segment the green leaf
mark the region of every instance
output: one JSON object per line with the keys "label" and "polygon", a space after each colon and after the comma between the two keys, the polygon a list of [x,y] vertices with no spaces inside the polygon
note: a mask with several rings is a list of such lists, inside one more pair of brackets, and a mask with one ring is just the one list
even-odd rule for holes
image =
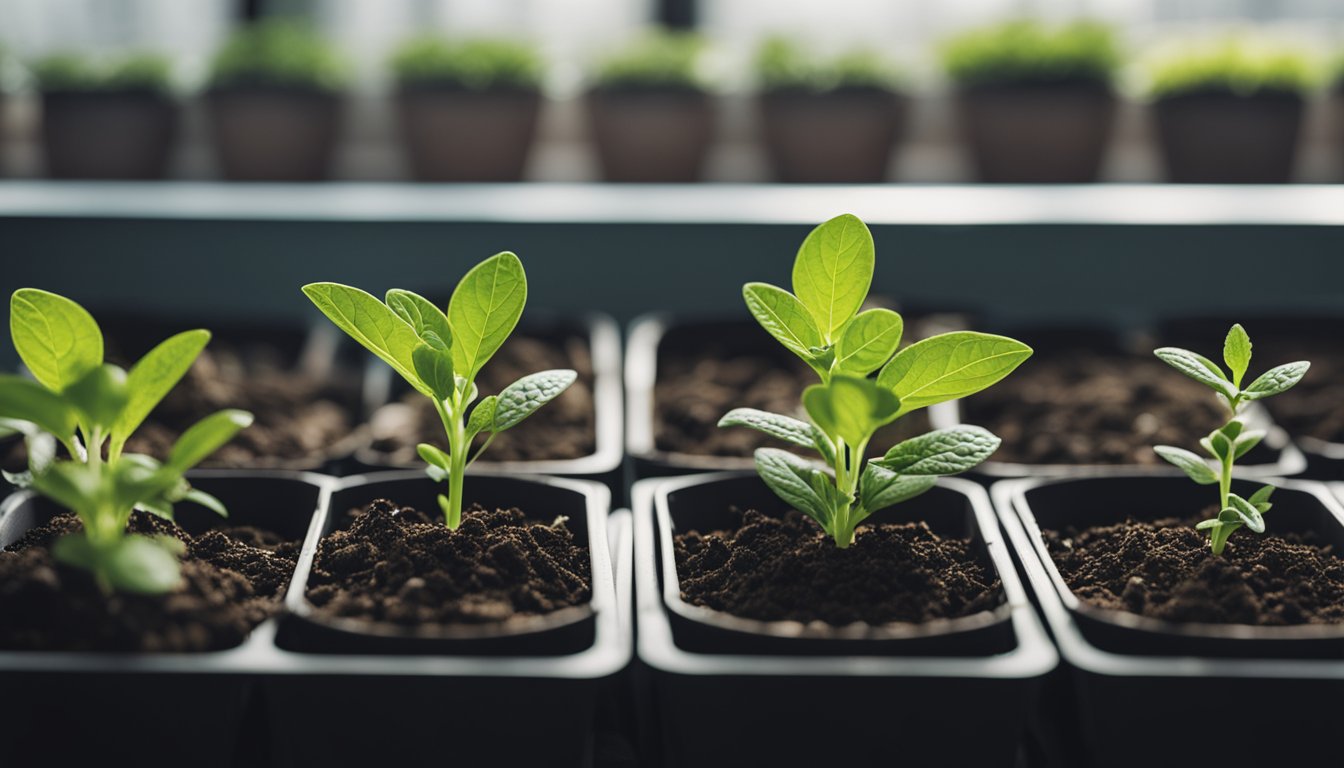
{"label": "green leaf", "polygon": [[1248,453],[1258,445],[1266,436],[1267,432],[1263,430],[1249,430],[1240,434],[1234,442],[1235,452],[1234,459],[1239,459]]}
{"label": "green leaf", "polygon": [[228,518],[228,512],[226,506],[217,497],[195,488],[190,488],[182,499],[195,503],[215,513],[220,517],[224,518]]}
{"label": "green leaf", "polygon": [[803,405],[815,424],[833,440],[840,439],[851,445],[858,445],[867,441],[876,430],[895,419],[902,408],[900,400],[888,390],[869,379],[836,374],[829,383],[810,386],[803,393]]}
{"label": "green leaf", "polygon": [[103,337],[97,324],[90,314],[75,302],[61,296],[37,289],[25,288],[17,291],[12,295],[10,326],[14,343],[21,359],[39,383],[56,392],[60,392],[103,363]]}
{"label": "green leaf", "polygon": [[126,382],[129,398],[113,426],[111,435],[113,451],[119,452],[126,440],[187,372],[211,338],[211,334],[205,330],[191,330],[173,336],[159,344],[139,360],[128,373]]}
{"label": "green leaf", "polygon": [[1239,387],[1252,359],[1252,345],[1248,335],[1241,324],[1234,324],[1229,331],[1224,342],[1224,360],[1232,375],[1232,382],[1235,386]]}
{"label": "green leaf", "polygon": [[885,468],[903,475],[915,475],[942,476],[955,474],[969,470],[986,460],[1000,445],[1001,440],[984,428],[971,425],[959,425],[954,427],[935,431],[903,441],[889,450],[882,459],[873,462]]}
{"label": "green leaf", "polygon": [[869,514],[894,505],[915,497],[934,487],[938,481],[938,477],[931,475],[903,475],[869,461],[861,476],[859,487],[859,496],[861,505],[864,511]]}
{"label": "green leaf", "polygon": [[302,287],[303,292],[331,321],[355,340],[390,366],[418,391],[429,396],[433,394],[414,372],[413,351],[422,342],[415,330],[385,304],[366,292],[356,288],[335,283],[313,283]]}
{"label": "green leaf", "polygon": [[829,532],[834,515],[824,496],[819,494],[813,483],[818,474],[827,482],[831,482],[828,475],[800,458],[786,451],[770,448],[760,448],[755,451],[755,463],[759,475],[766,484],[778,497],[798,510],[810,516]]}
{"label": "green leaf", "polygon": [[1260,376],[1248,387],[1242,393],[1243,398],[1251,401],[1260,400],[1281,393],[1295,386],[1304,376],[1310,367],[1310,363],[1306,361],[1298,361],[1273,368]]}
{"label": "green leaf", "polygon": [[173,447],[166,466],[177,472],[184,472],[202,461],[227,442],[242,429],[250,425],[253,420],[253,415],[245,411],[231,409],[217,412],[202,419],[184,432]]}
{"label": "green leaf", "polygon": [[872,236],[865,224],[855,216],[846,214],[832,219],[816,227],[806,238],[797,254],[792,275],[794,293],[811,314],[826,342],[833,341],[835,333],[857,313],[869,291],[874,270],[875,252]]}
{"label": "green leaf", "polygon": [[751,314],[766,331],[786,348],[811,363],[825,343],[815,321],[805,306],[793,295],[778,287],[763,283],[749,283],[743,286],[743,297]]}
{"label": "green leaf", "polygon": [[496,411],[498,406],[498,398],[493,394],[483,399],[472,411],[468,421],[467,428],[468,437],[473,437],[483,431],[488,432],[493,432]]}
{"label": "green leaf", "polygon": [[525,376],[507,387],[499,394],[495,408],[492,432],[501,432],[514,426],[562,393],[577,379],[577,372],[566,369],[558,369],[545,371]]}
{"label": "green leaf", "polygon": [[1257,508],[1263,513],[1270,505],[1270,499],[1276,488],[1270,485],[1265,485],[1256,491],[1248,500],[1249,503]]}
{"label": "green leaf", "polygon": [[83,517],[91,513],[100,492],[100,479],[97,471],[83,463],[65,461],[52,463],[45,471],[34,475],[32,486],[35,491]]}
{"label": "green leaf", "polygon": [[74,434],[76,426],[76,412],[62,397],[36,382],[15,375],[0,375],[0,418],[15,419],[30,422],[64,442],[69,442]]}
{"label": "green leaf", "polygon": [[844,328],[836,344],[835,363],[840,371],[865,376],[882,367],[895,353],[902,337],[903,321],[900,315],[887,309],[873,309],[859,314]]}
{"label": "green leaf", "polygon": [[1164,347],[1153,351],[1157,357],[1187,376],[1199,382],[1230,399],[1236,398],[1238,392],[1237,387],[1224,377],[1219,370],[1216,375],[1208,366],[1213,364],[1205,358],[1187,350],[1171,347]]}
{"label": "green leaf", "polygon": [[790,417],[750,408],[737,408],[722,417],[718,423],[719,427],[745,426],[759,431],[781,440],[804,447],[817,448],[817,438],[826,438],[815,426],[806,422]]}
{"label": "green leaf", "polygon": [[1220,431],[1215,430],[1206,437],[1201,439],[1200,444],[1215,458],[1222,460],[1226,460],[1233,452],[1233,443]]}
{"label": "green leaf", "polygon": [[452,337],[447,316],[430,301],[415,293],[401,289],[391,289],[386,294],[386,304],[403,320],[413,328],[419,337],[437,348],[450,349]]}
{"label": "green leaf", "polygon": [[426,463],[447,470],[450,464],[450,457],[446,452],[434,445],[427,443],[419,443],[417,446],[417,453]]}
{"label": "green leaf", "polygon": [[481,368],[500,347],[513,330],[522,314],[527,294],[526,276],[519,258],[509,251],[491,257],[472,269],[464,276],[451,297],[447,314],[453,337],[452,350],[454,366],[460,376],[473,380]]}
{"label": "green leaf", "polygon": [[[128,389],[126,372],[118,366],[106,364],[91,369],[85,376],[66,387],[63,393],[66,401],[72,405],[87,428],[110,431],[121,415],[129,402],[130,396]],[[90,445],[88,450],[101,450],[101,446]]]}
{"label": "green leaf", "polygon": [[99,569],[106,577],[112,588],[120,591],[144,594],[160,594],[174,590],[181,582],[179,558],[166,542],[139,535],[123,537],[107,552],[100,557]]}
{"label": "green leaf", "polygon": [[1265,522],[1259,509],[1248,501],[1235,494],[1228,494],[1228,508],[1235,512],[1244,524],[1252,531],[1256,533],[1263,533],[1265,529]]}
{"label": "green leaf", "polygon": [[1155,452],[1165,460],[1184,471],[1186,475],[1199,484],[1206,485],[1218,482],[1218,476],[1201,457],[1190,451],[1176,447],[1161,445],[1154,447]]}
{"label": "green leaf", "polygon": [[902,402],[901,414],[942,402],[968,396],[999,382],[1032,355],[1032,349],[1023,343],[1007,337],[973,332],[952,332],[931,337],[915,343],[897,353],[881,371],[877,380],[880,385],[894,392]]}
{"label": "green leaf", "polygon": [[456,383],[451,352],[447,349],[437,348],[428,343],[421,343],[412,352],[412,362],[417,376],[440,402],[452,397],[455,391]]}

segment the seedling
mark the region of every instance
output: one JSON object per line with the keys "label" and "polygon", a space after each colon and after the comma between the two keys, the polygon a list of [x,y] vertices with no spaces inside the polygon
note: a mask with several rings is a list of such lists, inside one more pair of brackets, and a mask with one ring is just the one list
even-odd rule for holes
{"label": "seedling", "polygon": [[[178,539],[125,534],[132,510],[141,509],[172,520],[174,503],[190,499],[226,517],[226,510],[217,499],[189,485],[183,475],[253,421],[250,412],[226,409],[206,417],[184,432],[163,462],[145,455],[124,453],[125,442],[182,377],[211,338],[207,330],[191,330],[173,336],[152,349],[128,371],[104,361],[102,331],[87,311],[69,299],[38,289],[20,289],[11,298],[10,326],[15,348],[34,379],[13,375],[0,375],[0,419],[25,434],[29,450],[29,471],[7,477],[20,487],[28,487],[76,513],[84,529],[55,541],[51,554],[61,562],[89,571],[104,590],[159,594],[174,589],[181,579],[178,557],[183,549]],[[58,443],[68,458],[58,457]]]}
{"label": "seedling", "polygon": [[754,453],[758,474],[777,496],[814,519],[841,549],[851,545],[857,525],[876,511],[917,496],[935,486],[938,478],[975,468],[996,450],[1001,440],[980,426],[963,425],[934,431],[896,444],[881,459],[865,460],[869,443],[878,429],[915,410],[978,392],[1001,380],[1031,355],[1031,348],[1011,338],[974,332],[952,332],[924,339],[898,351],[904,325],[899,313],[880,308],[859,311],[870,290],[876,255],[872,237],[862,220],[846,214],[820,225],[808,235],[797,255],[793,270],[793,293],[765,283],[749,283],[742,289],[749,310],[767,332],[814,369],[822,383],[806,388],[801,401],[810,421],[748,408],[735,409],[722,418],[718,426],[746,426],[819,453],[829,472],[783,449],[761,448]]}
{"label": "seedling", "polygon": [[1243,389],[1242,384],[1251,360],[1252,346],[1249,336],[1241,324],[1234,324],[1226,336],[1223,355],[1227,373],[1210,359],[1184,349],[1166,347],[1155,350],[1155,355],[1187,376],[1212,389],[1228,410],[1229,416],[1227,423],[1200,440],[1200,445],[1211,458],[1217,471],[1203,458],[1188,450],[1170,446],[1156,446],[1155,450],[1162,458],[1181,469],[1198,484],[1219,486],[1219,512],[1216,517],[1199,523],[1196,528],[1209,531],[1211,551],[1216,555],[1221,555],[1230,535],[1243,526],[1256,533],[1265,532],[1264,514],[1272,507],[1269,500],[1275,488],[1269,485],[1263,486],[1247,500],[1230,491],[1235,462],[1261,442],[1266,435],[1264,430],[1248,429],[1248,421],[1241,412],[1246,404],[1273,396],[1292,388],[1302,379],[1310,366],[1308,361],[1299,361],[1272,368]]}
{"label": "seedling", "polygon": [[[437,482],[447,481],[449,493],[437,497],[449,529],[460,526],[465,469],[481,455],[497,434],[512,428],[567,389],[578,378],[575,370],[550,370],[525,376],[495,395],[487,396],[470,409],[479,394],[475,381],[482,368],[510,335],[522,314],[527,294],[526,276],[517,255],[505,251],[486,260],[466,273],[452,294],[446,314],[425,298],[406,290],[390,289],[384,302],[359,289],[335,283],[312,283],[301,289],[332,322],[394,369],[415,389],[432,400],[444,426],[449,451],[424,442],[416,446],[420,457],[428,464],[427,473]],[[472,453],[473,440],[483,434],[485,441]]]}

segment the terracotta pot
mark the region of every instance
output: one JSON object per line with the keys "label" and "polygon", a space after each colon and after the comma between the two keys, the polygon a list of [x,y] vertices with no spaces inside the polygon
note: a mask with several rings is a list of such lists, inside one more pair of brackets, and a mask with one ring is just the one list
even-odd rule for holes
{"label": "terracotta pot", "polygon": [[1153,116],[1168,180],[1177,183],[1286,183],[1292,179],[1305,103],[1301,94],[1286,92],[1263,92],[1244,96],[1222,91],[1185,94],[1158,99],[1153,105]]}
{"label": "terracotta pot", "polygon": [[210,90],[206,96],[206,105],[218,163],[224,178],[237,181],[318,181],[328,178],[341,123],[342,98],[338,93],[313,89],[272,86],[236,86]]}
{"label": "terracotta pot", "polygon": [[597,89],[588,94],[587,103],[589,119],[603,178],[613,182],[692,182],[700,179],[713,138],[716,110],[712,97],[703,91],[688,89]]}
{"label": "terracotta pot", "polygon": [[903,95],[883,89],[856,88],[822,92],[799,90],[780,90],[763,93],[759,98],[758,105],[763,140],[775,177],[781,182],[874,183],[885,180],[893,148],[903,132],[908,112],[908,101]]}
{"label": "terracotta pot", "polygon": [[1112,128],[1116,101],[1110,87],[1093,82],[972,86],[960,89],[956,96],[957,114],[965,145],[979,181],[995,183],[1083,183],[1097,181]]}
{"label": "terracotta pot", "polygon": [[522,179],[536,130],[541,103],[540,93],[534,90],[498,90],[476,91],[452,87],[423,86],[401,88],[395,98],[402,143],[411,174],[416,180],[445,182],[468,181],[518,181]]}
{"label": "terracotta pot", "polygon": [[145,89],[118,91],[54,91],[41,94],[41,133],[44,163],[48,177],[62,179],[120,179],[137,180],[160,179],[166,175],[178,132],[180,110],[170,95]]}

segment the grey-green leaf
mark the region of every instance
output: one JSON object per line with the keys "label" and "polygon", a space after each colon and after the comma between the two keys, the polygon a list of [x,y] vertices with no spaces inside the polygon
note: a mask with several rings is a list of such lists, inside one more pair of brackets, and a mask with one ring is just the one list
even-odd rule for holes
{"label": "grey-green leaf", "polygon": [[170,453],[166,466],[177,472],[184,472],[202,461],[227,442],[242,429],[250,425],[253,420],[252,414],[241,410],[231,409],[216,412],[202,419],[186,430],[174,445]]}
{"label": "grey-green leaf", "polygon": [[1166,461],[1181,469],[1188,476],[1197,483],[1204,485],[1212,484],[1218,482],[1218,476],[1201,457],[1191,451],[1171,446],[1160,445],[1154,447],[1155,452]]}
{"label": "grey-green leaf", "polygon": [[1241,324],[1234,324],[1229,331],[1224,342],[1224,361],[1231,372],[1232,383],[1239,387],[1252,359],[1252,346],[1249,336]]}
{"label": "grey-green leaf", "polygon": [[526,276],[519,258],[511,252],[502,252],[477,265],[464,276],[451,297],[447,315],[452,334],[452,349],[454,366],[459,375],[471,380],[511,334],[523,312],[527,294]]}
{"label": "grey-green leaf", "polygon": [[959,425],[954,427],[937,430],[902,442],[890,449],[880,461],[872,462],[902,475],[925,476],[939,476],[952,475],[972,469],[989,457],[1000,445],[1001,440],[984,428],[972,425]]}
{"label": "grey-green leaf", "polygon": [[1229,494],[1228,500],[1229,508],[1236,512],[1246,526],[1255,533],[1263,533],[1265,529],[1265,522],[1259,509],[1248,501],[1235,494]]}
{"label": "grey-green leaf", "polygon": [[1187,350],[1173,347],[1164,347],[1153,351],[1156,356],[1180,372],[1230,399],[1238,395],[1237,387],[1225,378],[1210,371],[1207,360]]}
{"label": "grey-green leaf", "polygon": [[810,363],[818,355],[813,350],[822,348],[825,343],[815,321],[807,308],[795,296],[780,288],[764,283],[749,283],[743,286],[743,296],[748,309],[761,326],[785,347]]}
{"label": "grey-green leaf", "polygon": [[743,426],[755,429],[778,439],[797,445],[815,449],[817,437],[824,437],[814,425],[791,417],[750,408],[737,408],[722,417],[718,423],[719,427]]}
{"label": "grey-green leaf", "polygon": [[755,451],[755,463],[759,475],[769,488],[780,498],[798,510],[810,516],[829,531],[833,515],[832,511],[813,486],[812,480],[815,475],[825,473],[798,457],[786,451],[770,448],[760,448]]}
{"label": "grey-green leaf", "polygon": [[833,342],[835,333],[858,312],[869,291],[874,270],[875,254],[872,236],[865,224],[854,215],[844,214],[817,226],[805,239],[796,257],[792,275],[794,293],[811,314],[826,342]]}
{"label": "grey-green leaf", "polygon": [[923,493],[935,486],[939,477],[931,475],[902,475],[870,461],[861,476],[859,490],[860,504],[868,514],[907,500]]}
{"label": "grey-green leaf", "polygon": [[500,432],[515,426],[544,405],[565,391],[578,378],[575,370],[559,369],[540,372],[526,376],[511,384],[499,394],[494,414],[493,431]]}
{"label": "grey-green leaf", "polygon": [[901,400],[901,414],[942,402],[968,396],[999,382],[1032,355],[1032,349],[1021,342],[1007,337],[974,332],[959,331],[934,336],[920,341],[898,352],[881,371],[877,380],[880,385],[894,392]]}
{"label": "grey-green leaf", "polygon": [[60,396],[38,383],[22,377],[13,375],[0,375],[0,418],[13,419],[31,422],[64,442],[68,442],[74,435],[76,424],[75,410]]}
{"label": "grey-green leaf", "polygon": [[412,357],[415,348],[422,342],[415,330],[382,301],[360,289],[335,283],[313,283],[303,287],[304,294],[335,324],[355,340],[390,366],[418,391],[427,395],[433,395],[416,374]]}
{"label": "grey-green leaf", "polygon": [[480,401],[472,411],[467,424],[467,432],[469,437],[473,437],[483,431],[488,432],[493,432],[498,399],[496,395],[490,395]]}
{"label": "grey-green leaf", "polygon": [[26,288],[16,291],[12,296],[10,321],[11,333],[17,352],[36,380],[53,391],[60,392],[103,362],[104,345],[101,331],[92,316],[77,303],[60,295],[37,289]]}
{"label": "grey-green leaf", "polygon": [[836,345],[835,364],[840,371],[865,376],[882,367],[897,351],[903,332],[903,321],[900,315],[890,310],[878,308],[859,313],[842,331]]}
{"label": "grey-green leaf", "polygon": [[179,333],[160,343],[144,356],[132,367],[127,376],[128,401],[113,426],[111,436],[113,449],[119,452],[125,441],[181,379],[187,372],[211,338],[209,331],[199,329]]}
{"label": "grey-green leaf", "polygon": [[386,303],[399,317],[411,326],[422,339],[436,347],[446,349],[451,346],[452,335],[446,315],[431,302],[416,293],[401,289],[390,289],[385,296]]}
{"label": "grey-green leaf", "polygon": [[1273,368],[1260,376],[1241,393],[1246,400],[1260,400],[1283,392],[1295,386],[1304,376],[1310,367],[1310,363],[1306,361],[1298,361]]}
{"label": "grey-green leaf", "polygon": [[416,375],[439,401],[443,401],[453,396],[456,385],[452,355],[448,349],[439,348],[427,343],[421,343],[412,351],[412,361]]}

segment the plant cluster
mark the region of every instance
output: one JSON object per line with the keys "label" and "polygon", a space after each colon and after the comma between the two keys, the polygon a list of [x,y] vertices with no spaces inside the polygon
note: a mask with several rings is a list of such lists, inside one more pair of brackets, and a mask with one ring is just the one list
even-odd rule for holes
{"label": "plant cluster", "polygon": [[10,325],[14,346],[33,379],[12,375],[0,375],[0,419],[26,435],[31,469],[21,475],[7,475],[12,483],[30,488],[76,513],[83,528],[56,541],[51,551],[56,560],[89,571],[103,589],[154,594],[169,591],[179,584],[181,543],[174,538],[127,535],[126,528],[133,509],[144,510],[172,520],[174,503],[188,499],[226,516],[222,503],[188,484],[183,475],[252,422],[251,413],[235,410],[222,410],[202,419],[182,434],[164,461],[123,451],[127,440],[192,365],[209,340],[209,331],[193,330],[177,334],[152,349],[128,371],[103,361],[104,339],[97,323],[77,302],[37,289],[20,289],[11,299]]}
{"label": "plant cluster", "polygon": [[309,27],[285,19],[272,19],[247,26],[234,33],[216,53],[210,65],[209,84],[216,88],[240,86],[276,86],[328,90],[340,89],[347,77],[347,65],[334,47]]}
{"label": "plant cluster", "polygon": [[943,67],[952,80],[963,86],[1034,84],[1073,82],[1110,84],[1121,63],[1121,49],[1113,29],[1100,23],[1083,21],[1053,26],[1030,20],[1015,20],[966,31],[945,41],[940,50]]}
{"label": "plant cluster", "polygon": [[890,90],[900,86],[902,79],[901,73],[877,51],[862,48],[848,50],[830,58],[812,55],[795,41],[784,37],[775,36],[765,40],[758,49],[755,60],[755,68],[759,82],[766,90],[804,90],[820,92],[848,88],[882,89]]}
{"label": "plant cluster", "polygon": [[535,90],[540,87],[544,71],[544,62],[536,47],[523,42],[500,39],[479,38],[454,41],[435,36],[424,36],[407,41],[398,48],[391,59],[391,66],[396,79],[402,85],[451,87],[475,90],[502,89]]}
{"label": "plant cluster", "polygon": [[150,53],[135,53],[100,61],[81,54],[63,53],[48,56],[35,60],[29,67],[39,89],[45,92],[141,91],[167,93],[172,87],[172,69],[169,60],[162,55]]}
{"label": "plant cluster", "polygon": [[[472,406],[478,396],[476,376],[513,331],[523,311],[527,295],[526,275],[517,255],[504,251],[475,266],[462,279],[451,296],[446,314],[420,295],[396,288],[387,292],[385,302],[357,288],[330,282],[308,284],[301,290],[337,326],[385,362],[419,392],[432,401],[445,429],[448,451],[424,442],[416,446],[429,474],[437,482],[448,481],[449,494],[437,496],[447,526],[453,530],[460,526],[465,469],[482,454],[496,435],[515,426],[567,389],[578,378],[575,370],[549,370],[526,376]],[[473,452],[473,441],[483,434],[486,440]]]}
{"label": "plant cluster", "polygon": [[594,80],[599,87],[617,89],[626,88],[702,89],[704,85],[702,62],[706,46],[705,41],[697,35],[681,32],[660,31],[651,33],[617,51],[599,63]]}
{"label": "plant cluster", "polygon": [[1271,508],[1269,499],[1275,488],[1266,484],[1247,499],[1230,492],[1235,462],[1264,440],[1265,431],[1251,428],[1242,412],[1246,404],[1276,395],[1293,387],[1303,378],[1310,366],[1308,361],[1293,362],[1270,369],[1243,389],[1242,385],[1252,357],[1252,343],[1241,324],[1234,324],[1225,338],[1223,355],[1226,371],[1209,358],[1181,348],[1166,347],[1155,350],[1156,356],[1182,373],[1210,388],[1228,409],[1229,421],[1200,440],[1200,445],[1218,469],[1214,470],[1206,460],[1193,452],[1173,446],[1156,446],[1155,451],[1165,460],[1178,467],[1199,485],[1219,485],[1219,512],[1217,516],[1199,523],[1196,528],[1209,531],[1212,553],[1220,556],[1230,535],[1243,526],[1256,533],[1265,532],[1264,514]]}
{"label": "plant cluster", "polygon": [[991,456],[1001,441],[982,427],[963,425],[935,431],[898,443],[878,459],[866,459],[869,444],[876,430],[917,409],[977,393],[1004,378],[1032,354],[1031,348],[1011,338],[974,332],[954,332],[929,337],[898,351],[903,331],[901,315],[882,307],[861,311],[874,275],[875,251],[872,235],[860,219],[844,214],[813,229],[798,251],[792,274],[793,292],[765,283],[747,283],[742,291],[749,311],[768,333],[813,368],[822,383],[806,388],[801,399],[809,421],[748,408],[735,409],[722,418],[720,426],[747,426],[798,446],[817,451],[829,472],[788,451],[764,447],[754,453],[758,474],[777,496],[814,519],[841,549],[851,545],[857,525],[876,512],[932,489],[939,477],[967,471]]}
{"label": "plant cluster", "polygon": [[1240,96],[1267,92],[1302,93],[1312,89],[1319,79],[1318,64],[1300,46],[1266,37],[1242,34],[1200,41],[1185,41],[1154,53],[1147,63],[1148,89],[1151,96],[1158,98],[1205,92],[1229,92]]}

